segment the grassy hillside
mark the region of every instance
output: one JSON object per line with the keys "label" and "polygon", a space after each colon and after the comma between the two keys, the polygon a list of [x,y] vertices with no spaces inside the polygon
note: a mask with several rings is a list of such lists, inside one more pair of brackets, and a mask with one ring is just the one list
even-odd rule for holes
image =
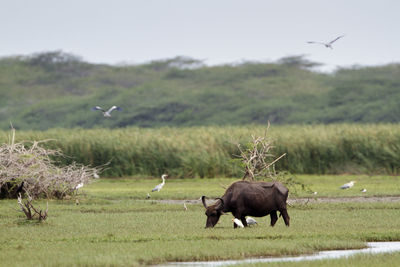
{"label": "grassy hillside", "polygon": [[[128,66],[95,65],[84,62],[78,57],[60,52],[47,52],[24,57],[10,57],[0,59],[0,129],[7,129],[11,120],[17,129],[31,129],[40,130],[58,127],[81,127],[85,128],[138,126],[145,127],[211,125],[236,125],[265,123],[268,119],[275,124],[303,123],[362,122],[399,122],[400,110],[397,104],[400,100],[400,65],[396,64],[369,68],[343,69],[329,75],[311,71],[309,67],[315,64],[300,57],[290,57],[274,63],[263,63],[251,62],[235,65],[228,65],[209,67],[196,60],[180,57],[168,60],[154,61],[147,64]],[[99,111],[90,111],[96,105],[107,107],[118,105],[124,109],[120,112],[114,112],[112,118],[104,119]]]}

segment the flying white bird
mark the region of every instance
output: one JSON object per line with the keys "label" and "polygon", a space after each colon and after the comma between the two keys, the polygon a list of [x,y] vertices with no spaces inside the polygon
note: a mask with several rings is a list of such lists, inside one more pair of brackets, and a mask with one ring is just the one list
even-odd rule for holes
{"label": "flying white bird", "polygon": [[331,41],[327,43],[321,42],[309,41],[306,43],[313,44],[320,44],[324,45],[327,48],[333,49],[332,44],[341,38],[345,36],[346,35],[342,35],[338,37]]}
{"label": "flying white bird", "polygon": [[367,190],[365,188],[360,191],[363,193],[365,193]]}
{"label": "flying white bird", "polygon": [[244,228],[244,226],[242,222],[240,222],[242,221],[236,218],[232,219],[232,221],[238,226],[242,228]]}
{"label": "flying white bird", "polygon": [[254,225],[259,224],[257,222],[254,218],[250,217],[246,217],[246,221],[248,225]]}
{"label": "flying white bird", "polygon": [[107,111],[100,107],[101,106],[96,106],[91,109],[93,110],[99,110],[103,112],[103,116],[106,117],[111,117],[111,113],[113,110],[117,110],[119,111],[123,109],[117,106],[113,106],[108,110]]}
{"label": "flying white bird", "polygon": [[159,184],[152,189],[152,192],[156,191],[159,192],[163,187],[165,183],[165,178],[169,177],[167,176],[169,175],[163,174],[161,178],[162,178],[162,183]]}
{"label": "flying white bird", "polygon": [[354,186],[355,181],[351,181],[348,183],[344,184],[339,188],[344,189],[348,189]]}

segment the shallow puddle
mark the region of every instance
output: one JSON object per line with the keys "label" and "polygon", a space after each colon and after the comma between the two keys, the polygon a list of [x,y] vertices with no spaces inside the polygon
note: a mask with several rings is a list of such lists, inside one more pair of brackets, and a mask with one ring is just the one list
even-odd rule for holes
{"label": "shallow puddle", "polygon": [[400,242],[368,242],[368,248],[363,249],[347,250],[339,250],[321,251],[315,254],[309,255],[286,257],[255,258],[240,260],[214,261],[192,262],[171,262],[161,266],[164,266],[198,266],[225,266],[237,264],[254,263],[281,262],[288,262],[316,260],[330,259],[334,259],[348,257],[356,254],[365,253],[375,254],[376,253],[389,253],[393,252],[400,251]]}

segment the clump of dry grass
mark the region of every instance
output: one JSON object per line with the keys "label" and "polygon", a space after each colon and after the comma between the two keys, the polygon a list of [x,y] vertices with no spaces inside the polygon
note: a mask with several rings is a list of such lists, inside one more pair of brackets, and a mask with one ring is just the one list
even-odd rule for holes
{"label": "clump of dry grass", "polygon": [[[63,156],[59,150],[45,149],[39,145],[50,140],[15,143],[15,129],[12,130],[9,144],[3,144],[0,148],[0,198],[17,198],[19,191],[25,192],[33,198],[37,198],[41,197],[62,199],[67,195],[73,194],[76,190],[77,185],[81,183],[88,183],[93,178],[93,174],[99,171],[99,169],[73,163],[67,166],[61,167],[55,165],[54,158]],[[23,188],[17,188],[22,185]]]}

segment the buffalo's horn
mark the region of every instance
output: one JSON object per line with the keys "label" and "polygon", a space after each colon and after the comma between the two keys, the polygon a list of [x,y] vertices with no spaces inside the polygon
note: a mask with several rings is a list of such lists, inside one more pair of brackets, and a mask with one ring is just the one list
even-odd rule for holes
{"label": "buffalo's horn", "polygon": [[223,199],[221,198],[214,198],[220,200],[221,201],[217,208],[218,209],[223,209],[224,203]]}
{"label": "buffalo's horn", "polygon": [[201,198],[203,205],[207,210],[207,205],[205,200],[206,196],[203,195]]}

